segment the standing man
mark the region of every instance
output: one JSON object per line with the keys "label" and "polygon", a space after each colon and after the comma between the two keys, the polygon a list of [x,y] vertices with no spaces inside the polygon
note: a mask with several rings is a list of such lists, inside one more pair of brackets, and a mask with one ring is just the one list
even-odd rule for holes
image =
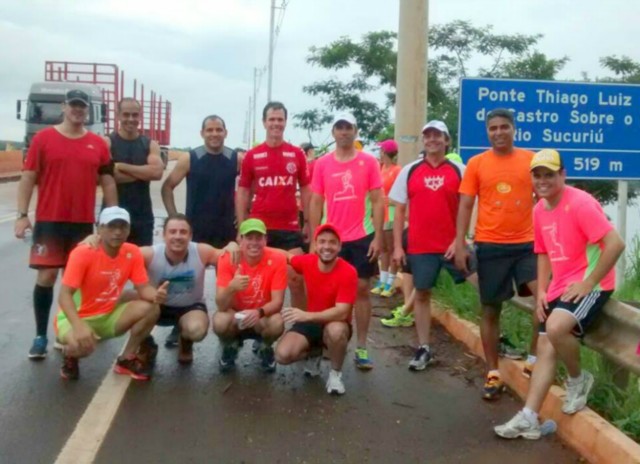
{"label": "standing man", "polygon": [[[394,229],[394,243],[393,252],[394,260],[398,265],[406,264],[409,272],[412,276],[415,289],[414,312],[419,345],[414,357],[409,364],[409,369],[415,371],[424,370],[433,358],[429,343],[431,320],[431,293],[441,269],[446,269],[456,283],[463,283],[467,276],[455,268],[453,261],[456,233],[456,220],[458,212],[459,196],[458,192],[464,170],[464,165],[446,159],[446,147],[450,138],[447,126],[442,121],[434,120],[425,125],[422,132],[425,154],[423,159],[411,163],[402,168],[390,192],[390,200],[396,205]],[[409,218],[407,255],[403,248],[403,234],[407,205],[409,209]]]}
{"label": "standing man", "polygon": [[[286,107],[281,102],[270,102],[263,108],[263,124],[266,131],[266,141],[248,151],[243,161],[237,194],[236,213],[238,223],[242,223],[247,217],[261,219],[268,229],[267,242],[269,247],[281,249],[295,255],[302,254],[304,242],[300,228],[296,194],[299,187],[305,227],[308,214],[310,192],[308,171],[305,156],[301,149],[284,141],[283,137],[288,115]],[[301,278],[293,271],[289,270],[289,287],[291,294],[291,304],[296,307],[306,308],[304,290]],[[251,193],[255,196],[251,202]]]}
{"label": "standing man", "polygon": [[[148,380],[150,376],[148,366],[137,354],[142,342],[152,330],[158,317],[158,306],[166,296],[166,283],[157,290],[149,284],[140,250],[137,246],[125,242],[129,233],[130,219],[128,212],[118,206],[105,208],[100,214],[99,223],[100,244],[96,248],[82,243],[71,252],[63,277],[59,298],[60,309],[55,321],[57,339],[63,346],[64,357],[61,374],[64,379],[73,380],[79,378],[79,358],[86,357],[94,351],[97,340],[118,337],[129,331],[130,336],[114,366],[114,372],[130,376],[138,380]],[[118,305],[123,287],[130,279],[136,288],[136,298]]]}
{"label": "standing man", "polygon": [[[285,321],[293,325],[278,343],[275,354],[277,362],[285,365],[307,358],[311,350],[326,347],[329,353],[331,368],[326,387],[328,393],[341,395],[346,392],[342,378],[342,369],[349,340],[352,334],[351,319],[353,306],[356,300],[358,280],[356,269],[338,256],[341,246],[340,234],[335,227],[325,223],[317,228],[314,235],[316,253],[289,257],[289,262],[295,271],[303,275],[308,295],[308,310],[304,311],[298,308],[285,308],[282,313]],[[316,361],[318,367],[321,360],[320,355]],[[315,369],[314,374],[320,374]]]}
{"label": "standing man", "polygon": [[[471,158],[468,163],[460,188],[460,204],[458,212],[455,257],[456,267],[467,273],[469,253],[466,249],[466,238],[476,197],[478,198],[478,216],[475,232],[475,247],[477,256],[480,298],[483,311],[480,327],[482,340],[488,371],[482,398],[489,400],[498,399],[505,388],[498,369],[498,348],[500,336],[500,314],[503,302],[513,298],[515,285],[520,295],[529,295],[536,292],[536,262],[533,250],[533,190],[529,168],[534,152],[514,147],[515,126],[512,111],[505,109],[495,109],[488,113],[486,119],[487,134],[492,148]],[[535,353],[537,331],[533,332],[530,352]],[[534,324],[534,328],[537,324],[537,317],[533,314]]]}
{"label": "standing man", "polygon": [[[371,315],[371,305],[369,289],[369,279],[375,275],[377,260],[382,247],[382,233],[384,217],[384,200],[380,170],[377,160],[373,156],[355,149],[354,144],[357,134],[357,125],[354,115],[346,114],[336,117],[331,130],[336,143],[336,150],[317,160],[312,184],[313,192],[310,209],[310,226],[313,231],[320,223],[325,205],[327,210],[323,221],[333,224],[339,232],[342,242],[340,256],[356,268],[358,275],[358,294],[355,313],[357,332],[357,348],[355,352],[356,366],[360,369],[367,370],[373,367],[366,348],[368,331]],[[312,242],[311,252],[314,251]]]}
{"label": "standing man", "polygon": [[266,247],[267,241],[267,229],[261,220],[252,218],[241,222],[239,229],[242,256],[239,265],[232,264],[230,256],[226,255],[220,259],[218,267],[216,297],[217,312],[213,315],[213,330],[220,339],[222,346],[222,354],[219,362],[222,371],[228,371],[234,368],[238,351],[245,338],[262,339],[262,345],[258,348],[263,371],[271,373],[275,371],[276,364],[272,344],[283,334],[284,326],[281,313],[287,281],[287,258],[280,252]]}
{"label": "standing man", "polygon": [[536,193],[540,199],[534,210],[535,238],[538,272],[538,287],[536,311],[541,322],[539,327],[538,360],[532,376],[524,408],[505,424],[495,427],[495,434],[505,438],[539,439],[541,435],[538,414],[545,398],[555,378],[557,360],[563,361],[567,369],[566,394],[562,410],[566,414],[573,414],[585,407],[594,379],[592,374],[581,369],[579,340],[597,318],[615,288],[615,264],[625,247],[624,242],[608,220],[601,206],[596,199],[584,191],[565,185],[566,172],[558,151],[546,149],[536,153],[531,163],[531,172]]}
{"label": "standing man", "polygon": [[30,254],[30,267],[38,271],[33,294],[33,299],[36,327],[36,335],[29,353],[29,359],[42,359],[46,357],[48,340],[47,331],[50,310],[53,300],[53,290],[59,269],[65,267],[70,251],[83,239],[92,233],[95,220],[96,190],[96,178],[101,187],[105,205],[110,206],[117,205],[117,193],[108,146],[101,137],[86,130],[84,124],[90,107],[88,94],[80,90],[70,90],[66,95],[62,108],[63,120],[61,124],[42,130],[35,135],[29,148],[17,194],[17,218],[14,229],[16,238],[24,238],[25,230],[33,228],[28,215],[30,202],[36,183],[38,187],[38,195],[33,233],[33,243]]}
{"label": "standing man", "polygon": [[117,185],[119,205],[130,213],[131,219],[131,228],[128,241],[139,246],[149,246],[153,244],[154,215],[150,193],[150,181],[162,179],[164,166],[160,156],[160,148],[158,143],[141,134],[139,128],[142,108],[139,102],[132,98],[123,98],[117,105],[118,130],[110,134],[108,138],[112,159],[115,163],[114,175]]}
{"label": "standing man", "polygon": [[161,190],[163,202],[168,214],[172,215],[177,213],[173,191],[186,176],[187,184],[186,215],[193,227],[193,241],[208,244],[217,248],[222,248],[228,243],[236,238],[234,198],[235,194],[236,179],[241,161],[235,151],[224,145],[227,134],[225,122],[219,115],[209,115],[202,122],[201,135],[205,143],[179,158],[176,165],[164,182]]}

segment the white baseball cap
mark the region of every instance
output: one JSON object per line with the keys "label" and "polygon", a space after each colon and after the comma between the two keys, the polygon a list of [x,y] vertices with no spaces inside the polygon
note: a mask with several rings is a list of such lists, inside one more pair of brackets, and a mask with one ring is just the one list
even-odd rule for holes
{"label": "white baseball cap", "polygon": [[336,116],[334,120],[333,119],[332,127],[336,125],[339,122],[343,121],[348,123],[354,126],[357,126],[356,118],[350,113],[344,113],[337,116]]}
{"label": "white baseball cap", "polygon": [[431,129],[432,128],[437,130],[445,134],[449,137],[450,137],[450,135],[447,127],[445,123],[439,120],[432,120],[427,123],[422,129],[422,133],[424,133],[427,129]]}
{"label": "white baseball cap", "polygon": [[116,206],[111,206],[113,207],[108,207],[102,210],[99,216],[99,225],[107,225],[112,222],[116,220],[121,220],[126,222],[130,225],[130,216],[128,212],[124,209],[120,207]]}

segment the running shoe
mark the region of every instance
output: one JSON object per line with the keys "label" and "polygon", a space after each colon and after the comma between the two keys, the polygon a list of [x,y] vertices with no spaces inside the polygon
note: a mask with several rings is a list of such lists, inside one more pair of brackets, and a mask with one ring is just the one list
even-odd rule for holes
{"label": "running shoe", "polygon": [[68,380],[77,380],[79,377],[79,362],[78,358],[68,356],[64,356],[62,366],[60,372],[61,378]]}
{"label": "running shoe", "polygon": [[165,347],[168,348],[174,348],[178,346],[179,340],[179,329],[177,325],[174,325],[171,332],[170,333],[165,340]]}
{"label": "running shoe", "polygon": [[234,344],[224,344],[223,347],[221,356],[219,360],[219,364],[221,372],[225,373],[230,371],[235,368],[235,363],[238,353],[238,347]]}
{"label": "running shoe", "polygon": [[331,395],[342,395],[346,392],[344,384],[342,380],[342,373],[332,370],[330,372],[326,385],[327,392]]}
{"label": "running shoe", "polygon": [[395,290],[392,285],[388,284],[385,284],[383,289],[380,293],[381,298],[382,297],[389,298],[393,296],[395,294]]}
{"label": "running shoe", "polygon": [[270,345],[265,345],[261,347],[259,354],[261,361],[261,366],[264,372],[271,373],[275,372],[276,368],[276,364],[273,347]]}
{"label": "running shoe", "polygon": [[146,381],[150,379],[151,377],[147,364],[135,354],[132,354],[125,357],[119,356],[114,366],[114,372],[121,375],[128,375],[136,380]]}
{"label": "running shoe", "polygon": [[375,295],[380,295],[384,289],[386,285],[381,282],[379,280],[374,287],[369,292]]}
{"label": "running shoe", "polygon": [[506,358],[515,360],[519,360],[524,359],[525,355],[524,351],[516,347],[506,336],[501,336],[499,343],[499,356]]}
{"label": "running shoe", "polygon": [[410,327],[414,325],[415,321],[413,314],[405,315],[401,313],[400,314],[396,313],[396,315],[390,318],[386,319],[381,319],[380,321],[382,325],[389,328],[406,327]]}
{"label": "running shoe", "polygon": [[46,359],[48,341],[47,337],[43,336],[36,336],[34,339],[28,355],[29,359],[36,360]]}
{"label": "running shoe", "polygon": [[522,369],[522,374],[525,378],[529,378],[530,380],[534,367],[535,364],[525,361],[524,364],[523,371]]}
{"label": "running shoe", "polygon": [[322,356],[321,356],[309,357],[305,361],[304,374],[306,377],[318,377],[321,373],[321,366]]}
{"label": "running shoe", "polygon": [[583,370],[581,377],[578,381],[571,382],[570,378],[566,383],[566,394],[563,406],[562,407],[562,412],[569,415],[574,414],[582,409],[586,406],[588,397],[594,383],[594,378],[592,374]]}
{"label": "running shoe", "polygon": [[420,371],[424,370],[427,366],[433,362],[433,355],[430,349],[423,347],[419,347],[416,351],[414,358],[410,361],[409,366],[409,370],[416,371]]}
{"label": "running shoe", "polygon": [[143,361],[147,363],[153,363],[156,361],[158,350],[158,346],[155,341],[153,335],[148,335],[141,343],[138,349],[138,357]]}
{"label": "running shoe", "polygon": [[540,426],[537,420],[532,423],[525,416],[524,411],[519,411],[512,419],[505,424],[494,427],[494,432],[499,436],[503,438],[512,439],[520,437],[531,440],[538,440],[541,436]]}
{"label": "running shoe", "polygon": [[64,345],[62,344],[56,339],[54,342],[54,349],[60,351],[62,351],[64,349]]}
{"label": "running shoe", "polygon": [[193,363],[193,341],[180,337],[179,342],[178,363],[185,365]]}
{"label": "running shoe", "polygon": [[355,363],[357,368],[361,370],[369,370],[373,369],[373,362],[369,359],[368,352],[366,348],[357,348],[355,351]]}
{"label": "running shoe", "polygon": [[485,382],[483,390],[483,399],[490,400],[495,400],[499,399],[502,393],[506,387],[504,383],[498,375],[493,374],[489,374]]}

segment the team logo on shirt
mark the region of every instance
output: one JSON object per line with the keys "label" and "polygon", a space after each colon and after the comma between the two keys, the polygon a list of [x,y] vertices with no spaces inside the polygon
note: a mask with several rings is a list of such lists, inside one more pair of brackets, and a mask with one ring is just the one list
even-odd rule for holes
{"label": "team logo on shirt", "polygon": [[445,176],[432,176],[430,177],[425,177],[424,180],[425,183],[425,187],[434,191],[436,191],[443,187],[445,178],[443,177]]}
{"label": "team logo on shirt", "polygon": [[267,153],[265,152],[263,153],[258,153],[253,155],[254,159],[262,159],[267,157]]}
{"label": "team logo on shirt", "polygon": [[294,158],[296,156],[294,152],[283,152],[283,157]]}
{"label": "team logo on shirt", "polygon": [[544,242],[548,249],[548,256],[551,262],[561,261],[565,261],[569,259],[565,254],[563,246],[558,240],[558,230],[557,223],[553,223],[552,225],[546,226],[542,228],[543,233],[548,235],[549,239]]}
{"label": "team logo on shirt", "polygon": [[295,174],[297,171],[297,167],[295,163],[293,162],[289,162],[286,166],[286,170],[291,174]]}
{"label": "team logo on shirt", "polygon": [[336,174],[334,176],[338,175],[341,176],[341,180],[343,187],[341,191],[335,193],[333,199],[334,202],[355,199],[358,197],[355,194],[355,189],[351,182],[353,178],[353,176],[350,170],[345,171],[347,172]]}
{"label": "team logo on shirt", "polygon": [[291,176],[265,176],[258,179],[258,185],[261,187],[288,186],[294,185],[294,178]]}
{"label": "team logo on shirt", "polygon": [[506,182],[499,182],[496,186],[497,191],[500,193],[505,194],[511,192],[512,188],[510,184]]}
{"label": "team logo on shirt", "polygon": [[92,149],[92,150],[96,148],[91,144],[89,144],[85,147],[88,149]]}

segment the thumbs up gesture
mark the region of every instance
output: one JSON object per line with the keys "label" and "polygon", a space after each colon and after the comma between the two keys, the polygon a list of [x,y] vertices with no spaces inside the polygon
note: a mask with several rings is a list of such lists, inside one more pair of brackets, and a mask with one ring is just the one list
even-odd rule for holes
{"label": "thumbs up gesture", "polygon": [[162,304],[166,301],[167,297],[168,289],[170,283],[167,279],[167,281],[165,281],[160,285],[156,291],[156,295],[154,301],[158,304]]}
{"label": "thumbs up gesture", "polygon": [[245,290],[248,286],[250,281],[249,276],[242,274],[240,267],[238,267],[231,282],[230,283],[230,287],[236,292]]}

